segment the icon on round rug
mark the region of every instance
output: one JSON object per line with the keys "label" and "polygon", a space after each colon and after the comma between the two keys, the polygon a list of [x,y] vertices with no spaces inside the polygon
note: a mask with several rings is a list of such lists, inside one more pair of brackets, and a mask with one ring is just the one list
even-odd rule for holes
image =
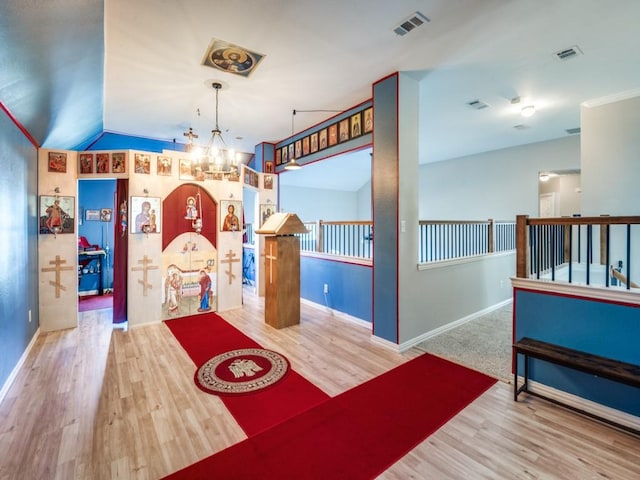
{"label": "icon on round rug", "polygon": [[218,395],[235,395],[255,392],[271,386],[283,379],[289,369],[289,362],[285,357],[274,351],[258,348],[251,348],[228,351],[212,358],[199,367],[195,376],[196,385],[204,391]]}

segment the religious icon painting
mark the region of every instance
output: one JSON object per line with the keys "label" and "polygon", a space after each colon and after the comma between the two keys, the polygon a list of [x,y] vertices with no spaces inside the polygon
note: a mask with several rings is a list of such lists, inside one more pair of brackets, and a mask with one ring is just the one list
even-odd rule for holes
{"label": "religious icon painting", "polygon": [[276,166],[280,165],[282,162],[282,153],[281,149],[276,149],[275,154],[276,154],[275,163]]}
{"label": "religious icon painting", "polygon": [[263,185],[264,189],[273,189],[273,176],[269,174],[265,174],[263,178]]}
{"label": "religious icon painting", "polygon": [[260,207],[260,227],[262,227],[265,222],[276,210],[275,205],[269,204],[261,204]]}
{"label": "religious icon painting", "polygon": [[70,196],[50,196],[45,195],[40,196],[39,215],[39,234],[71,234],[75,232],[75,198]]}
{"label": "religious icon painting", "polygon": [[294,142],[295,158],[301,158],[302,156],[302,140],[298,140]]}
{"label": "religious icon painting", "polygon": [[93,167],[94,155],[89,153],[80,153],[79,156],[79,174],[93,174]]}
{"label": "religious icon painting", "polygon": [[294,159],[295,157],[295,144],[293,143],[288,146],[289,152],[289,159],[290,161]]}
{"label": "religious icon painting", "polygon": [[344,142],[349,140],[350,139],[349,118],[348,118],[341,120],[339,123],[339,142]]}
{"label": "religious icon painting", "polygon": [[109,173],[109,162],[110,160],[109,153],[97,153],[96,156],[96,173]]}
{"label": "religious icon painting", "polygon": [[264,56],[263,54],[256,53],[239,46],[214,38],[206,51],[202,64],[222,71],[242,76],[247,77],[253,72]]}
{"label": "religious icon painting", "polygon": [[191,159],[185,158],[180,158],[179,161],[179,178],[183,180],[194,180],[195,178],[192,168],[193,167],[192,163],[193,163]]}
{"label": "religious icon painting", "polygon": [[363,115],[364,118],[363,123],[363,133],[369,133],[373,131],[373,108],[371,107],[369,108],[364,110]]}
{"label": "religious icon painting", "polygon": [[137,196],[132,196],[130,202],[130,211],[131,215],[130,224],[130,230],[132,234],[137,234],[142,233],[146,234],[153,233],[160,233],[161,215],[161,201],[160,197]]}
{"label": "religious icon painting", "polygon": [[135,173],[142,174],[150,174],[151,159],[149,154],[136,153],[134,156],[134,167]]}
{"label": "religious icon painting", "polygon": [[328,130],[329,129],[325,128],[318,132],[318,142],[319,150],[322,150],[328,147]]}
{"label": "religious icon painting", "polygon": [[302,139],[302,155],[304,156],[309,155],[310,151],[310,137],[308,136]]}
{"label": "religious icon painting", "polygon": [[309,136],[310,140],[310,153],[314,153],[318,151],[319,146],[318,139],[318,133],[316,132]]}
{"label": "religious icon painting", "polygon": [[113,152],[112,155],[112,173],[126,173],[126,154],[123,152]]}
{"label": "religious icon painting", "polygon": [[338,124],[332,124],[328,129],[328,146],[333,146],[337,144],[338,142]]}
{"label": "religious icon painting", "polygon": [[231,200],[221,200],[220,205],[221,231],[226,232],[242,231],[243,226],[240,219],[242,215],[242,202]]}
{"label": "religious icon painting", "polygon": [[227,176],[227,180],[229,181],[238,182],[240,181],[240,175],[238,167],[232,165],[230,171]]}
{"label": "religious icon painting", "polygon": [[58,152],[48,152],[48,172],[65,173],[67,172],[67,154]]}
{"label": "religious icon painting", "polygon": [[282,160],[282,164],[286,164],[288,161],[288,146],[284,146],[286,147],[282,147],[282,156],[281,154]]}
{"label": "religious icon painting", "polygon": [[172,176],[172,161],[171,157],[165,156],[157,156],[157,174],[163,176]]}
{"label": "religious icon painting", "polygon": [[100,221],[105,222],[110,222],[112,217],[112,209],[110,208],[101,208],[100,211]]}
{"label": "religious icon painting", "polygon": [[352,115],[350,119],[351,129],[351,138],[355,138],[360,136],[362,134],[361,121],[361,112],[357,112],[359,113]]}
{"label": "religious icon painting", "polygon": [[270,161],[266,161],[265,164],[265,170],[264,168],[265,173],[274,173],[274,163]]}

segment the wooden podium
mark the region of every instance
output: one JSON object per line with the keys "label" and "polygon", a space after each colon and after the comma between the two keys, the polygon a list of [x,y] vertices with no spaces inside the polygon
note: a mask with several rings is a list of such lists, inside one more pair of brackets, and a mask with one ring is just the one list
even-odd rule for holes
{"label": "wooden podium", "polygon": [[300,233],[308,233],[308,231],[297,215],[288,213],[273,213],[256,233],[268,235],[265,239],[265,322],[272,327],[279,329],[299,324],[300,320],[300,240],[293,234]]}

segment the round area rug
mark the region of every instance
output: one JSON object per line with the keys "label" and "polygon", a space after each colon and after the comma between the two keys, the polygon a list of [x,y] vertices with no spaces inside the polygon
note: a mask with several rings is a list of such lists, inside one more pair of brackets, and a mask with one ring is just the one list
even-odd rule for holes
{"label": "round area rug", "polygon": [[235,395],[251,393],[272,386],[283,378],[289,369],[289,362],[285,357],[273,351],[257,348],[249,348],[230,351],[214,357],[201,366],[197,371],[195,377],[196,384],[204,391],[218,395]]}

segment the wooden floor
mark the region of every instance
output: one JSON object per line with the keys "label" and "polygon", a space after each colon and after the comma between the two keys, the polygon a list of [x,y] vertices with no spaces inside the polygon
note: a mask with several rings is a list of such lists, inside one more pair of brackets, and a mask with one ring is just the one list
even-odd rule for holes
{"label": "wooden floor", "polygon": [[[110,311],[83,312],[79,328],[41,335],[0,408],[0,480],[33,479],[158,479],[244,439],[245,435],[217,397],[201,392],[193,383],[195,367],[163,323],[123,331],[110,328]],[[528,399],[514,403],[509,385],[499,382],[475,402],[385,472],[380,479],[625,479],[640,478],[640,439],[589,420],[538,399]],[[223,313],[226,319],[265,347],[285,353],[293,368],[333,397],[420,354],[415,350],[400,355],[371,341],[369,329],[303,304],[301,325],[277,331],[263,323],[263,302],[246,293],[244,308]]]}

